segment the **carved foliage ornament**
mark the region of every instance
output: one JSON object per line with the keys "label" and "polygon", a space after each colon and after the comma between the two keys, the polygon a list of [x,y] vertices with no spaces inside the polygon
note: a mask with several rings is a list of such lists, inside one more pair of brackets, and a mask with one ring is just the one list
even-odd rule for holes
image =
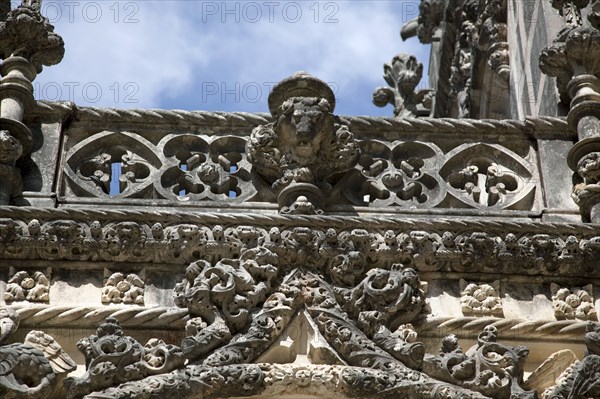
{"label": "carved foliage ornament", "polygon": [[108,318],[97,330],[96,334],[78,341],[77,346],[86,359],[86,373],[81,377],[69,377],[65,382],[67,393],[67,398],[81,397],[89,393],[128,381],[138,380],[151,375],[163,374],[183,365],[184,361],[181,349],[175,346],[166,344],[162,341],[153,338],[144,346],[134,339],[124,334],[116,318]]}
{"label": "carved foliage ornament", "polygon": [[375,229],[324,229],[301,226],[292,228],[278,227],[263,228],[254,226],[224,227],[220,225],[143,223],[127,221],[104,223],[94,221],[88,224],[71,220],[54,220],[48,221],[8,219],[0,219],[0,254],[3,259],[37,259],[150,262],[182,264],[201,259],[213,261],[239,256],[246,250],[262,245],[278,255],[288,266],[301,266],[306,264],[325,265],[337,256],[352,250],[361,251],[371,264],[381,267],[400,262],[421,271],[493,271],[497,273],[519,273],[553,275],[558,271],[563,275],[582,275],[596,276],[598,272],[593,266],[600,261],[600,237],[591,235],[579,236],[563,234],[509,233],[499,234],[477,230],[464,231],[444,230],[391,229],[382,231]]}
{"label": "carved foliage ornament", "polygon": [[595,75],[596,77],[600,77],[600,65],[597,59],[596,54],[600,53],[600,30],[590,27],[577,26],[563,29],[553,43],[545,48],[542,52],[539,59],[539,65],[542,72],[549,75],[557,78],[557,85],[561,96],[561,100],[565,103],[569,103],[570,97],[567,89],[567,85],[574,76],[585,74]]}
{"label": "carved foliage ornament", "polygon": [[64,397],[63,387],[62,383],[67,374],[76,369],[76,364],[55,340],[47,334],[41,331],[32,331],[27,334],[24,343],[5,344],[11,334],[17,330],[19,323],[19,316],[13,309],[6,307],[0,307],[0,396],[10,398],[21,398],[44,399],[56,397]]}
{"label": "carved foliage ornament", "polygon": [[145,285],[143,279],[135,273],[124,274],[124,273],[117,272],[110,275],[107,279],[102,290],[101,297],[101,302],[106,304],[111,303],[135,304],[144,305],[144,289]]}
{"label": "carved foliage ornament", "polygon": [[0,59],[6,59],[12,56],[24,57],[34,65],[38,73],[42,71],[42,65],[48,66],[57,64],[62,60],[64,53],[64,43],[61,37],[54,32],[54,27],[40,13],[39,2],[23,1],[23,4],[10,11],[5,15],[0,15]]}
{"label": "carved foliage ornament", "polygon": [[497,328],[489,325],[478,337],[478,344],[474,346],[464,353],[458,344],[457,337],[453,335],[443,338],[440,356],[427,355],[424,362],[423,371],[437,378],[476,390],[488,396],[499,399],[519,398],[526,399],[533,399],[537,397],[535,391],[526,391],[519,385],[522,381],[525,361],[529,351],[524,347],[512,347],[497,342]]}
{"label": "carved foliage ornament", "polygon": [[403,53],[395,56],[390,64],[384,64],[384,78],[390,87],[378,87],[373,94],[373,102],[376,106],[383,107],[389,104],[394,105],[394,116],[398,118],[421,116],[428,116],[430,112],[433,94],[432,89],[426,89],[415,91],[422,78],[423,65],[417,62],[416,57]]}
{"label": "carved foliage ornament", "polygon": [[19,271],[12,276],[8,281],[3,298],[6,302],[26,301],[35,302],[49,302],[49,290],[50,286],[48,277],[42,272],[38,271],[30,273],[26,271]]}
{"label": "carved foliage ornament", "polygon": [[497,280],[490,284],[483,284],[469,283],[463,280],[460,281],[461,289],[461,302],[463,314],[466,316],[476,315],[474,316],[491,316],[502,317],[503,311],[500,297],[499,296],[499,281]]}

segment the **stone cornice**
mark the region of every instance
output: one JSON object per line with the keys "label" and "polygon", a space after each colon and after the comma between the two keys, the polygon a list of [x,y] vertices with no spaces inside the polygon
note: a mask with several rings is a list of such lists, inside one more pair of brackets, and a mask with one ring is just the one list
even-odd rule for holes
{"label": "stone cornice", "polygon": [[325,216],[298,216],[216,213],[124,211],[73,209],[44,209],[5,207],[0,209],[0,259],[12,259],[128,262],[151,264],[186,264],[200,258],[217,259],[240,256],[246,250],[263,246],[281,254],[284,263],[291,267],[308,266],[307,260],[325,264],[338,254],[343,254],[350,248],[364,253],[375,264],[403,263],[424,272],[486,273],[490,274],[555,276],[557,272],[570,277],[598,277],[600,273],[594,266],[598,264],[600,253],[600,227],[594,224],[512,222],[488,220],[414,219],[396,219],[389,217]]}

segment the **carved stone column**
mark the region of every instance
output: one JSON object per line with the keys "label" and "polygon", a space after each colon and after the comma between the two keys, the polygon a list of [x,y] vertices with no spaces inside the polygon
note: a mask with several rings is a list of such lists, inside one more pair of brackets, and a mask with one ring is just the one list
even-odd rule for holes
{"label": "carved stone column", "polygon": [[32,82],[45,65],[54,65],[61,61],[64,54],[64,44],[62,38],[53,32],[54,28],[40,13],[40,1],[26,0],[14,10],[10,10],[10,1],[0,0],[0,59],[4,60],[0,66],[0,144],[0,178],[4,183],[0,188],[0,206],[18,202],[23,190],[21,171],[16,165],[19,158],[29,155],[31,151],[32,135],[28,128],[22,123],[24,116],[35,105]]}
{"label": "carved stone column", "polygon": [[583,26],[580,9],[587,6],[588,1],[562,1],[554,0],[553,6],[559,9],[565,20],[566,26],[552,44],[545,48],[540,56],[540,67],[542,72],[557,78],[557,85],[563,102],[571,101],[568,116],[569,127],[577,131],[578,141],[569,152],[567,161],[570,168],[579,175],[580,181],[575,183],[572,196],[580,208],[584,220],[600,224],[600,64],[597,59],[600,52],[600,20],[597,15],[600,2],[596,0],[588,17],[591,26]]}

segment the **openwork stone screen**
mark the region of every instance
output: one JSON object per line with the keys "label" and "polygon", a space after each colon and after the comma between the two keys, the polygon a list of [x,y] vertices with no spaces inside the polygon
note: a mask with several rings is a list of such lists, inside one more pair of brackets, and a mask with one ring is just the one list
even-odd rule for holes
{"label": "openwork stone screen", "polygon": [[[424,69],[412,55],[400,54],[383,68],[388,86],[374,90],[375,105],[394,105],[393,119],[336,115],[334,94],[324,81],[300,71],[275,85],[262,114],[88,108],[69,103],[33,101],[31,82],[43,68],[61,61],[64,43],[39,11],[40,1],[25,1],[17,9],[0,0],[0,295],[0,396],[10,398],[310,398],[314,397],[444,399],[600,399],[600,326],[598,319],[600,269],[599,106],[598,64],[600,1],[552,2],[564,18],[565,30],[540,53],[540,69],[558,84],[542,84],[540,93],[560,96],[569,114],[512,118],[512,109],[524,110],[506,90],[511,83],[509,24],[522,16],[503,1],[461,1],[421,0],[420,17],[401,28],[403,37],[415,36],[432,46],[432,89],[414,91]],[[488,100],[499,91],[508,93],[496,103]],[[539,42],[522,37],[518,45]],[[553,11],[539,5],[537,14]]]}

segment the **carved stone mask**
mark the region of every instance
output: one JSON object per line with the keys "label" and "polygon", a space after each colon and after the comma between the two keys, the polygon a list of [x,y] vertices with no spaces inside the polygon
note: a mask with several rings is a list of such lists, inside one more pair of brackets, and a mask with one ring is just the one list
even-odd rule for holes
{"label": "carved stone mask", "polygon": [[321,148],[323,142],[326,137],[333,137],[333,123],[330,111],[330,104],[326,99],[312,98],[301,98],[298,97],[287,100],[282,104],[278,124],[281,134],[281,139],[287,146],[297,162],[302,166],[306,165],[313,160]]}
{"label": "carved stone mask", "polygon": [[11,135],[9,131],[5,130],[0,130],[0,163],[9,164],[14,165],[14,162],[22,155],[23,151],[23,147],[17,139]]}

